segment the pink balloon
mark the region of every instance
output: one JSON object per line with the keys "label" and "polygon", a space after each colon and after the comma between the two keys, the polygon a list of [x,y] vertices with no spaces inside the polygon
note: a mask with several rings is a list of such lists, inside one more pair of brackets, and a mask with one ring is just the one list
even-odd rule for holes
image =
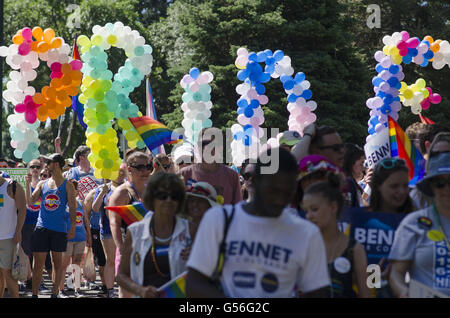
{"label": "pink balloon", "polygon": [[50,75],[51,79],[58,78],[62,78],[63,74],[62,72],[52,72]]}
{"label": "pink balloon", "polygon": [[269,100],[267,96],[265,95],[261,95],[257,97],[257,98],[261,105],[265,105],[267,104]]}
{"label": "pink balloon", "polygon": [[28,54],[30,52],[31,48],[30,44],[28,42],[24,42],[19,45],[18,50],[19,55],[23,55],[23,56]]}
{"label": "pink balloon", "polygon": [[431,99],[431,103],[436,104],[440,103],[441,101],[441,97],[440,95],[435,93],[436,94],[432,94]]}
{"label": "pink balloon", "polygon": [[72,70],[81,70],[81,69],[83,65],[83,63],[79,60],[74,60],[69,63],[72,67]]}
{"label": "pink balloon", "polygon": [[197,82],[193,82],[189,87],[189,89],[193,92],[197,92],[199,90],[200,86]]}
{"label": "pink balloon", "polygon": [[50,69],[54,72],[61,72],[61,68],[62,64],[58,62],[55,62],[51,64]]}
{"label": "pink balloon", "polygon": [[21,34],[22,32],[22,36],[25,40],[26,41],[32,41],[32,31],[29,27],[25,27],[24,29],[23,27]]}
{"label": "pink balloon", "polygon": [[28,111],[30,112],[25,112],[25,116],[24,116],[26,121],[31,124],[32,124],[36,122],[37,116],[36,111],[32,112],[34,111]]}
{"label": "pink balloon", "polygon": [[408,48],[416,48],[419,44],[420,43],[418,39],[416,38],[411,38],[406,41],[406,42],[408,46]]}
{"label": "pink balloon", "polygon": [[406,48],[404,49],[399,50],[399,55],[402,56],[406,56],[408,53],[408,49]]}
{"label": "pink balloon", "polygon": [[409,33],[406,31],[401,31],[400,34],[402,35],[402,39],[403,41],[407,41],[409,38]]}
{"label": "pink balloon", "polygon": [[182,80],[187,84],[188,84],[194,81],[194,80],[190,75],[186,74],[186,76],[185,74]]}
{"label": "pink balloon", "polygon": [[430,101],[427,97],[427,99],[424,99],[420,104],[423,110],[425,110],[429,108],[430,106]]}
{"label": "pink balloon", "polygon": [[408,47],[408,46],[406,42],[402,40],[403,41],[401,41],[397,44],[397,48],[400,50],[409,48]]}
{"label": "pink balloon", "polygon": [[431,88],[430,87],[426,87],[427,91],[428,89],[429,95],[430,97],[433,93]]}
{"label": "pink balloon", "polygon": [[300,107],[300,115],[305,116],[303,117],[307,116],[306,117],[310,115],[311,113],[311,112],[309,108],[310,107]]}

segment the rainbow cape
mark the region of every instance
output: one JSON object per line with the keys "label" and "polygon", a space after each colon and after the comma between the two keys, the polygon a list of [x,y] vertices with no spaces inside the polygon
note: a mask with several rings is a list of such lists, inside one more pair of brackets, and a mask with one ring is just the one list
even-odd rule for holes
{"label": "rainbow cape", "polygon": [[107,206],[105,207],[106,209],[119,214],[125,222],[129,225],[135,222],[142,220],[148,211],[146,210],[142,204],[143,203],[134,203],[136,204],[121,206]]}
{"label": "rainbow cape", "polygon": [[142,138],[149,150],[153,152],[156,147],[157,149],[160,145],[167,144],[173,144],[177,143],[181,141],[182,137],[181,135],[177,134],[170,130],[163,124],[153,119],[146,116],[142,116],[140,117],[133,117],[129,118],[130,122],[132,123],[136,130]]}
{"label": "rainbow cape", "polygon": [[425,161],[418,149],[414,145],[412,141],[408,138],[402,128],[398,124],[392,117],[388,116],[389,134],[391,154],[391,157],[397,157],[405,160],[406,164],[409,169],[410,186],[414,185],[424,177],[425,173]]}
{"label": "rainbow cape", "polygon": [[187,271],[185,271],[170,281],[159,288],[158,289],[161,298],[186,298],[185,286],[185,282],[187,275]]}

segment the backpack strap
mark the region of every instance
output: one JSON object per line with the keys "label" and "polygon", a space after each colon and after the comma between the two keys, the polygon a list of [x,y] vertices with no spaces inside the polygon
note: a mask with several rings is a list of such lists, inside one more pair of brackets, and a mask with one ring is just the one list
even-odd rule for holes
{"label": "backpack strap", "polygon": [[228,232],[229,227],[234,215],[235,211],[235,206],[233,205],[232,209],[231,214],[229,217],[226,210],[223,206],[223,212],[225,220],[224,225],[224,231],[223,238],[220,245],[219,246],[219,253],[216,267],[212,276],[213,281],[218,281],[221,276],[224,265],[225,260],[226,248],[226,239]]}

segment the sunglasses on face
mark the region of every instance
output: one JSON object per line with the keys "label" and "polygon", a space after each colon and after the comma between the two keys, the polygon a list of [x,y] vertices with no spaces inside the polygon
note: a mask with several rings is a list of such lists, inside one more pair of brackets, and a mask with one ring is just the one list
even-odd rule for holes
{"label": "sunglasses on face", "polygon": [[342,143],[340,144],[336,144],[325,146],[317,147],[320,149],[329,149],[335,152],[339,152],[343,150],[342,149],[346,146]]}
{"label": "sunglasses on face", "polygon": [[381,167],[385,169],[391,169],[395,167],[402,167],[407,165],[403,159],[393,158],[388,158],[383,160],[379,163],[379,167]]}
{"label": "sunglasses on face", "polygon": [[32,165],[31,164],[30,169],[39,169],[42,167],[39,165],[40,166],[36,165]]}
{"label": "sunglasses on face", "polygon": [[148,170],[152,171],[153,169],[152,164],[142,164],[138,165],[130,165],[130,167],[137,169],[139,171],[143,171]]}
{"label": "sunglasses on face", "polygon": [[183,196],[179,193],[174,193],[160,192],[156,192],[154,196],[157,199],[163,201],[167,199],[170,195],[171,200],[176,201],[181,201]]}
{"label": "sunglasses on face", "polygon": [[441,189],[445,187],[446,185],[450,186],[450,179],[439,178],[435,178],[431,180],[431,184],[435,187],[439,189]]}

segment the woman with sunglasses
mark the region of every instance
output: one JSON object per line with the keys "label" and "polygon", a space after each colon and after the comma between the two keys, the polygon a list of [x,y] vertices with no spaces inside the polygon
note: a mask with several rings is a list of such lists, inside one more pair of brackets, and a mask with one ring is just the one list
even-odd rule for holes
{"label": "woman with sunglasses", "polygon": [[[152,171],[151,157],[145,153],[138,151],[132,153],[127,157],[128,181],[114,189],[109,200],[109,206],[117,206],[128,205],[139,202],[143,202],[143,196],[147,182]],[[116,276],[117,274],[119,265],[121,258],[127,225],[123,220],[118,213],[108,213],[111,231],[116,247]],[[130,297],[132,295],[122,289],[124,288],[119,288],[119,298],[125,298]]]}
{"label": "woman with sunglasses", "polygon": [[243,195],[243,200],[250,202],[254,196],[254,177],[256,174],[256,164],[252,163],[250,163],[247,159],[244,163],[241,168],[241,175],[243,179],[242,191]]}
{"label": "woman with sunglasses", "polygon": [[410,214],[403,219],[396,232],[394,242],[389,257],[392,266],[389,284],[397,297],[408,297],[408,286],[405,282],[405,273],[409,273],[410,278],[448,296],[450,296],[450,212],[450,133],[441,133],[436,136],[429,149],[426,176],[417,184],[417,188],[426,195],[432,197],[432,205],[426,208]]}
{"label": "woman with sunglasses", "polygon": [[[38,201],[34,204],[30,206],[26,204],[26,217],[24,225],[22,229],[22,247],[25,253],[29,257],[30,261],[29,266],[29,271],[28,278],[26,282],[26,287],[31,288],[31,265],[33,264],[33,260],[31,248],[31,236],[33,232],[36,225],[39,213],[41,201],[41,198],[39,197]],[[39,175],[41,168],[41,163],[39,159],[33,159],[28,163],[29,173],[27,174],[31,175],[31,182],[30,184],[31,190],[32,193],[40,180]]]}
{"label": "woman with sunglasses", "polygon": [[185,199],[185,188],[183,183],[177,175],[163,172],[158,172],[150,177],[143,198],[144,207],[149,210],[144,219],[129,226],[123,247],[121,260],[117,277],[118,284],[132,294],[144,298],[154,298],[159,296],[157,288],[174,278],[186,270],[186,261],[182,256],[184,250],[191,244],[191,240],[188,221],[178,216],[183,210]]}

